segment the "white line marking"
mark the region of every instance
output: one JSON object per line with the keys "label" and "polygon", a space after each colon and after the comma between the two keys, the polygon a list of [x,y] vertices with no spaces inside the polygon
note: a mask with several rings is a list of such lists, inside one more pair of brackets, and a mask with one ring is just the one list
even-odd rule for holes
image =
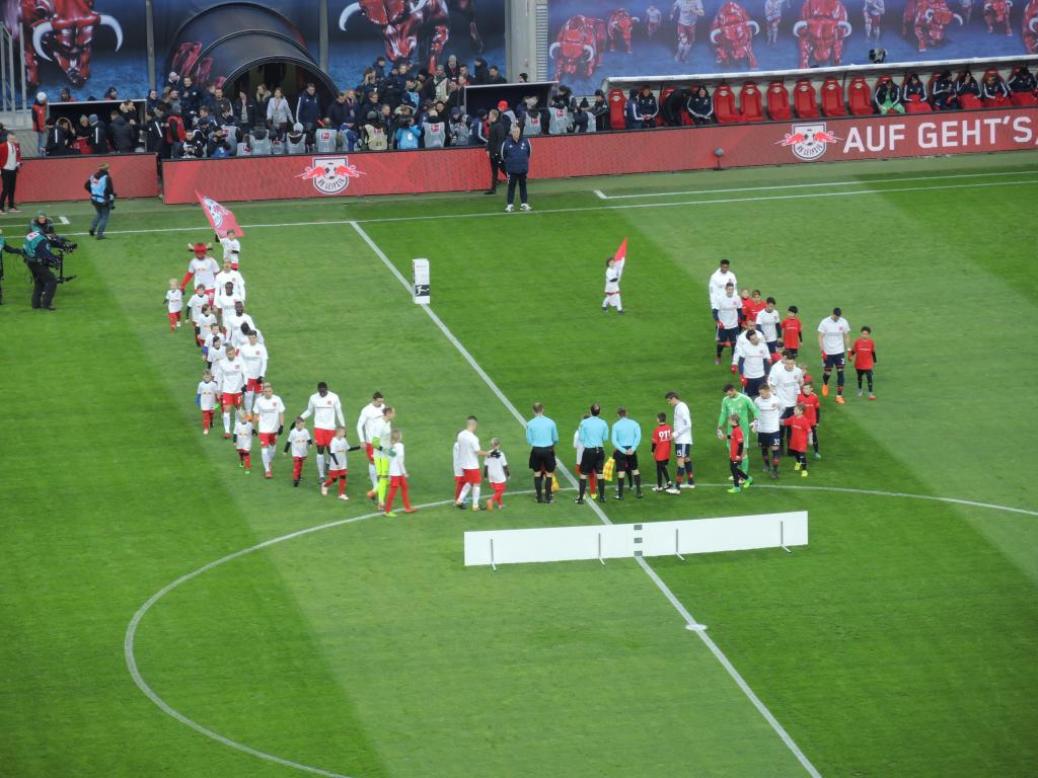
{"label": "white line marking", "polygon": [[61,224],[66,225],[70,224],[70,223],[69,219],[65,216],[63,215],[59,215],[59,220]]}
{"label": "white line marking", "polygon": [[[841,192],[826,192],[784,195],[676,201],[661,203],[645,203],[533,210],[525,216],[650,208],[667,208],[694,205],[710,205],[783,200],[809,199],[830,197],[896,194],[903,192],[989,188],[989,187],[1031,185],[1038,184],[1038,178],[1025,181],[1008,181],[972,184],[908,187]],[[503,211],[485,211],[479,212],[362,219],[350,219],[297,222],[245,224],[242,229],[279,228],[311,226],[366,224],[409,222],[492,217],[497,218],[516,217]],[[106,230],[106,235],[188,232],[204,232],[207,228],[192,226],[181,227],[123,230]],[[66,233],[70,236],[84,236],[86,232]]]}
{"label": "white line marking", "polygon": [[[637,563],[684,620],[687,628],[691,628],[718,660],[731,677],[812,778],[820,778],[820,774],[783,727],[749,686],[731,663],[698,622],[645,560],[638,556]],[[523,428],[527,422],[513,404],[432,309],[430,305],[423,305],[422,308],[434,323]],[[350,225],[410,294],[411,285],[366,232],[356,221]],[[613,523],[593,498],[586,503],[604,525]],[[562,471],[571,485],[576,486],[576,479],[565,467]]]}
{"label": "white line marking", "polygon": [[834,182],[821,182],[781,185],[691,190],[613,195],[608,195],[597,189],[592,191],[602,200],[613,200],[688,195],[703,196],[718,193],[780,190],[861,185],[865,186],[875,183],[879,184],[891,182],[919,181],[1027,175],[1038,171],[1032,170],[937,175],[929,176],[899,177],[893,179],[859,180],[850,180]]}

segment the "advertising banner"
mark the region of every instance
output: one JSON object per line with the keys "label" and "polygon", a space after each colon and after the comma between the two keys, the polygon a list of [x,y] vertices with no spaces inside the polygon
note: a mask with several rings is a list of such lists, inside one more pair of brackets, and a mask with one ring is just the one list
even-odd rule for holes
{"label": "advertising banner", "polygon": [[107,163],[115,191],[120,199],[158,196],[157,157],[153,154],[131,154],[123,155],[109,154],[101,156],[65,156],[49,158],[32,158],[24,162],[18,176],[17,187],[19,201],[23,203],[55,202],[73,200],[87,201],[88,196],[84,185],[101,163]]}
{"label": "advertising banner", "polygon": [[496,65],[504,76],[505,66],[505,30],[506,0],[427,0],[417,3],[408,3],[403,0],[329,0],[329,73],[340,88],[354,87],[362,81],[363,71],[381,55],[390,63],[401,57],[432,71],[436,62],[445,63],[452,53],[474,73],[474,60],[479,56],[489,65]]}
{"label": "advertising banner", "polygon": [[[718,166],[717,150],[723,151],[720,161],[724,167],[794,164],[1038,149],[1038,107],[978,111],[766,123],[542,137],[532,139],[531,179],[708,169]],[[164,196],[166,203],[194,203],[197,189],[220,201],[279,199],[477,190],[487,187],[489,176],[486,152],[481,147],[437,150],[203,160],[180,160],[164,163]]]}
{"label": "advertising banner", "polygon": [[757,70],[779,70],[869,63],[869,50],[883,47],[893,68],[897,63],[1009,56],[1038,52],[1038,0],[802,0],[637,0],[627,5],[610,6],[595,0],[551,0],[549,7],[549,74],[584,94],[599,87],[605,77],[682,74],[702,74]]}
{"label": "advertising banner", "polygon": [[140,0],[4,0],[4,24],[14,32],[15,40],[24,39],[26,81],[31,93],[44,90],[51,102],[58,102],[61,89],[68,88],[74,100],[101,99],[112,86],[120,97],[142,98],[148,92],[147,45],[145,3]]}

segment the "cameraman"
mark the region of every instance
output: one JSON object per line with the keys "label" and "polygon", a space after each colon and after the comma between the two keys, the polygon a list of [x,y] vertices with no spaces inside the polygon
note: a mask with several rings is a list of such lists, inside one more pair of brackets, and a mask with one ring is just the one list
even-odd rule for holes
{"label": "cameraman", "polygon": [[2,229],[0,229],[0,305],[3,301],[3,291],[2,284],[4,277],[3,254],[5,252],[19,255],[23,254],[22,250],[11,246],[7,245]]}
{"label": "cameraman", "polygon": [[113,208],[116,196],[114,190],[108,164],[103,162],[96,172],[85,182],[85,188],[89,194],[91,203],[95,209],[96,213],[88,233],[100,240],[105,238],[104,233],[108,220],[110,212]]}
{"label": "cameraman", "polygon": [[32,298],[32,308],[37,309],[56,310],[52,304],[58,281],[50,269],[61,265],[61,259],[51,252],[50,248],[53,232],[52,224],[42,211],[34,221],[30,223],[30,230],[26,236],[22,249],[25,262],[33,277],[34,287]]}

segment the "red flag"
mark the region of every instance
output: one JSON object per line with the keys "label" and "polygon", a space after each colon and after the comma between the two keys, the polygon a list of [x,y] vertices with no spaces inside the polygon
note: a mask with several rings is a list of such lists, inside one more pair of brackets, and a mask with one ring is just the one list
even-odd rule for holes
{"label": "red flag", "polygon": [[617,271],[618,276],[622,276],[625,266],[627,250],[627,238],[624,238],[614,256],[614,266]]}
{"label": "red flag", "polygon": [[212,228],[219,238],[224,238],[229,230],[233,230],[238,238],[244,234],[232,212],[216,201],[196,191],[196,195],[203,209]]}

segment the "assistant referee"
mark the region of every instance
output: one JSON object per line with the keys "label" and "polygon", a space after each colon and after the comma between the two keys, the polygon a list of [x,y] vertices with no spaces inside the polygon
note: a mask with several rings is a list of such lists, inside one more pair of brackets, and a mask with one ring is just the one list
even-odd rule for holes
{"label": "assistant referee", "polygon": [[609,425],[600,417],[601,409],[599,403],[590,405],[590,416],[584,419],[579,426],[578,435],[580,444],[583,448],[580,465],[579,495],[576,502],[583,505],[587,487],[587,478],[590,473],[596,473],[597,479],[598,501],[605,503],[605,480],[602,476],[605,458],[605,446],[609,438]]}
{"label": "assistant referee", "polygon": [[544,405],[538,402],[531,407],[535,416],[526,423],[526,437],[528,444],[532,447],[529,459],[529,467],[534,473],[534,483],[537,502],[551,503],[553,475],[556,468],[555,446],[559,441],[557,426],[552,419],[544,415]]}

